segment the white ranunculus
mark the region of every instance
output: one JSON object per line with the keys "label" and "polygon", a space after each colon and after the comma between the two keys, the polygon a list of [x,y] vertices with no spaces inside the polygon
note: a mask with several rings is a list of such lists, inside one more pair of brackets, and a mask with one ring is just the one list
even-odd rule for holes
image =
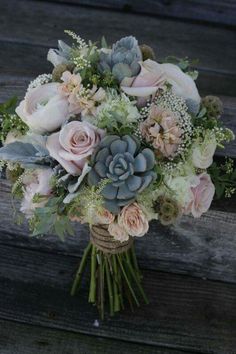
{"label": "white ranunculus", "polygon": [[69,115],[68,108],[68,102],[66,98],[58,94],[58,83],[48,83],[34,88],[27,92],[25,98],[16,109],[16,112],[23,121],[29,126],[30,130],[34,132],[39,134],[43,134],[48,132],[52,132],[56,130],[67,120]]}
{"label": "white ranunculus", "polygon": [[203,169],[205,169],[209,167],[213,162],[213,158],[217,145],[216,141],[214,137],[210,138],[212,139],[204,139],[203,143],[199,143],[197,142],[193,145],[192,156],[193,165],[198,168]]}

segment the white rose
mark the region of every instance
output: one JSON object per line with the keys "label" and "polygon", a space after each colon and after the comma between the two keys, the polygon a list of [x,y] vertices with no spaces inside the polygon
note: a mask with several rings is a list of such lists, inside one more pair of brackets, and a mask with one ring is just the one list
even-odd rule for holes
{"label": "white rose", "polygon": [[32,131],[41,134],[52,132],[56,130],[67,120],[69,115],[68,110],[68,102],[66,98],[59,95],[58,90],[59,83],[48,83],[34,88],[27,92],[25,98],[16,109],[16,112],[19,116],[29,127]]}
{"label": "white rose", "polygon": [[193,146],[192,155],[192,159],[194,166],[201,169],[205,169],[209,167],[212,163],[213,162],[213,158],[217,145],[216,141],[214,137],[210,138],[212,139],[204,139],[203,143],[195,143]]}

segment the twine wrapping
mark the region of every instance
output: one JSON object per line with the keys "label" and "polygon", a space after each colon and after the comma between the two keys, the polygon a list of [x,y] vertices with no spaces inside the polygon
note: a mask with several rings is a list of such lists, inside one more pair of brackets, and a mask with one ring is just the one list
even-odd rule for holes
{"label": "twine wrapping", "polygon": [[114,239],[110,234],[108,231],[108,225],[103,225],[99,224],[101,225],[93,225],[90,230],[90,239],[92,243],[93,244],[100,250],[105,253],[116,254],[120,253],[125,252],[130,249],[133,243],[133,239],[131,237],[126,241],[122,242],[114,240]]}

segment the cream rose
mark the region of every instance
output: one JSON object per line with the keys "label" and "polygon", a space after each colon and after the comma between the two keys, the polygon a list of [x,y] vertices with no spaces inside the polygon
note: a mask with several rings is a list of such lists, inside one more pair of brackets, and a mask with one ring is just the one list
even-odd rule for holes
{"label": "cream rose", "polygon": [[[24,192],[24,196],[21,205],[21,209],[20,207],[21,212],[25,214],[26,218],[31,218],[35,209],[39,207],[43,207],[47,201],[50,194],[51,193],[50,180],[53,175],[53,170],[50,168],[46,169],[35,169],[31,174],[27,174],[23,177],[22,181],[24,186],[23,188]],[[32,201],[36,193],[44,197],[41,202],[35,203]]]}
{"label": "cream rose", "polygon": [[94,150],[99,143],[101,138],[105,136],[105,131],[96,127],[91,124],[87,122],[72,121],[63,127],[60,132],[50,135],[47,139],[46,146],[49,152],[50,156],[60,163],[63,168],[69,173],[73,175],[77,175],[81,174],[83,168],[88,157],[91,156]]}
{"label": "cream rose", "polygon": [[121,226],[116,222],[115,221],[110,224],[109,224],[108,228],[108,232],[109,232],[111,236],[113,236],[115,240],[122,242],[127,241],[129,239],[129,235],[122,226]]}
{"label": "cream rose", "polygon": [[213,158],[217,145],[216,141],[214,137],[211,137],[211,139],[204,139],[203,143],[199,143],[197,141],[193,146],[192,155],[192,159],[194,166],[201,169],[205,169],[209,167],[213,162]]}
{"label": "cream rose", "polygon": [[67,120],[69,115],[68,106],[68,99],[59,95],[58,91],[59,83],[48,83],[32,89],[27,92],[25,98],[16,109],[16,112],[19,116],[29,127],[32,131],[37,133],[42,134],[56,130]]}
{"label": "cream rose", "polygon": [[198,185],[192,188],[191,188],[193,195],[193,199],[189,205],[188,207],[188,211],[191,212],[194,217],[197,218],[199,217],[209,209],[213,199],[215,192],[215,187],[211,180],[210,176],[205,173],[198,176],[199,180],[199,181]]}
{"label": "cream rose", "polygon": [[129,79],[125,78],[121,84],[121,89],[127,94],[132,96],[148,98],[150,95],[154,95],[158,89],[162,87],[165,81],[166,81],[172,85],[172,92],[178,96],[182,97],[186,100],[190,100],[196,104],[194,105],[199,105],[201,99],[198,92],[196,85],[194,81],[190,76],[186,74],[177,66],[173,64],[167,63],[161,64],[149,59],[143,62],[140,62],[141,70],[138,76],[134,78]]}
{"label": "cream rose", "polygon": [[118,216],[118,225],[122,228],[131,236],[135,236],[140,237],[147,233],[149,226],[148,220],[146,216],[143,211],[137,203],[133,203],[124,207],[121,212]]}

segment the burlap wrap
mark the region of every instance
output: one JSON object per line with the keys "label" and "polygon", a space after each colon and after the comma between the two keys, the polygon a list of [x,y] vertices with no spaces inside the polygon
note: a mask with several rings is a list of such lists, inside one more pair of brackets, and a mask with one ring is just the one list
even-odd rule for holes
{"label": "burlap wrap", "polygon": [[105,253],[116,254],[121,253],[127,251],[132,245],[133,241],[134,240],[130,237],[128,241],[122,242],[117,241],[109,234],[108,229],[108,225],[103,225],[99,224],[101,225],[93,225],[90,230],[90,239],[91,241],[97,248]]}

